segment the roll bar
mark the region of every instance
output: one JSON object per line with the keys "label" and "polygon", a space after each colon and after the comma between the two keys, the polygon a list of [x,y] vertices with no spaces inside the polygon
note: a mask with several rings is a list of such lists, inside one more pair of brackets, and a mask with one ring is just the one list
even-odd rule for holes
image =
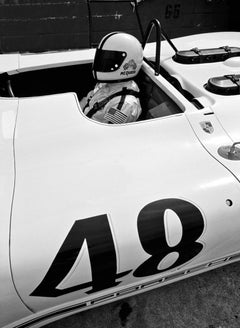
{"label": "roll bar", "polygon": [[148,63],[155,71],[155,75],[159,75],[160,73],[160,61],[161,43],[161,26],[160,22],[156,19],[152,19],[154,20],[150,21],[147,27],[143,40],[142,44],[143,50],[152,32],[153,28],[154,27],[155,27],[156,37],[156,44],[155,61],[155,65],[151,62],[144,58],[144,60],[148,62]]}
{"label": "roll bar", "polygon": [[175,46],[169,38],[161,26],[161,25],[158,19],[154,19],[149,22],[149,23],[146,30],[145,35],[144,35],[142,44],[143,50],[152,32],[153,28],[154,27],[155,27],[156,35],[156,47],[155,60],[155,64],[145,58],[144,59],[155,71],[155,75],[159,75],[160,73],[160,65],[161,45],[161,37],[163,37],[168,42],[175,52],[175,53],[179,52]]}

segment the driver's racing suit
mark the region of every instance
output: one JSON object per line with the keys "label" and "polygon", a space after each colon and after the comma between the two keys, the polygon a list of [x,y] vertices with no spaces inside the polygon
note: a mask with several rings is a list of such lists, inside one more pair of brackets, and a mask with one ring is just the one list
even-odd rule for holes
{"label": "driver's racing suit", "polygon": [[132,80],[128,81],[115,83],[97,83],[94,89],[88,93],[88,95],[81,100],[80,104],[83,111],[85,115],[92,119],[103,123],[118,124],[132,122],[136,121],[141,113],[141,107],[140,102],[138,97],[139,89],[136,83]]}

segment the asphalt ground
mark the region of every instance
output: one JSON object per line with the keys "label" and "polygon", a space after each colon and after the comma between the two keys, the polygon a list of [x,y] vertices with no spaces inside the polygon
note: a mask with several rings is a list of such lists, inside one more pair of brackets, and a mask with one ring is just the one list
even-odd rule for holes
{"label": "asphalt ground", "polygon": [[45,328],[152,328],[236,328],[240,328],[240,262],[238,262],[174,283],[156,289],[142,294],[90,310],[79,313],[47,325]]}

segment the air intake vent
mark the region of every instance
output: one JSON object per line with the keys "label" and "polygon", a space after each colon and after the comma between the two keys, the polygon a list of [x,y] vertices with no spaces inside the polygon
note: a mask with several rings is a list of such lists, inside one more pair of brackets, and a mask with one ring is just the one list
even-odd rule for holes
{"label": "air intake vent", "polygon": [[224,47],[208,49],[202,49],[194,48],[190,50],[182,51],[177,51],[175,55],[173,56],[173,60],[179,63],[186,64],[195,64],[208,63],[224,61],[229,58],[233,57],[240,56],[240,48],[236,47],[234,47],[224,46]]}
{"label": "air intake vent", "polygon": [[236,75],[228,75],[217,77],[210,78],[205,86],[206,89],[211,92],[216,94],[223,95],[236,95],[240,94],[240,74]]}

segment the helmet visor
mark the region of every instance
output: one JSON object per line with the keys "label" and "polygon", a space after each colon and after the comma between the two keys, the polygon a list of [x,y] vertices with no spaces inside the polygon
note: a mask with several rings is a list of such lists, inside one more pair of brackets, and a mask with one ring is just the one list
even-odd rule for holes
{"label": "helmet visor", "polygon": [[112,72],[117,70],[122,64],[127,55],[125,52],[108,50],[98,49],[97,48],[95,55],[93,66],[93,70],[99,72]]}

